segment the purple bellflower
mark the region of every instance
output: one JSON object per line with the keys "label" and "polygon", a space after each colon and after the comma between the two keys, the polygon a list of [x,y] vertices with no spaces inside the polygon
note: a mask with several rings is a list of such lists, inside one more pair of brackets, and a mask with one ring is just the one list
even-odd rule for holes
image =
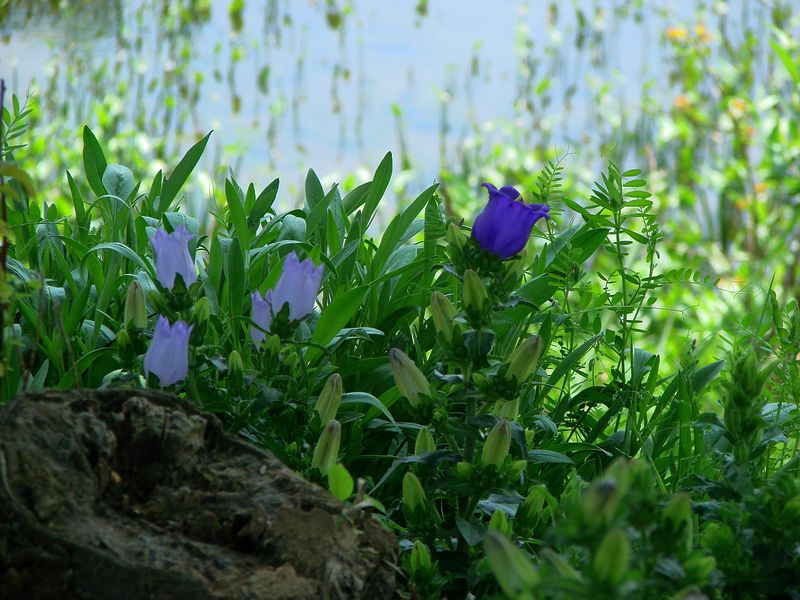
{"label": "purple bellflower", "polygon": [[[312,312],[320,287],[324,269],[322,265],[316,267],[310,258],[300,262],[296,254],[292,252],[286,257],[281,275],[274,289],[267,291],[263,300],[257,291],[252,294],[252,320],[260,327],[267,331],[271,331],[272,318],[280,312],[284,305],[288,305],[288,321],[296,321],[301,319]],[[264,333],[256,328],[251,327],[251,337],[258,345],[264,337]]]}
{"label": "purple bellflower", "polygon": [[160,385],[164,387],[185,379],[188,373],[188,348],[189,338],[193,327],[182,321],[177,321],[171,326],[166,316],[160,316],[150,345],[145,355],[144,362],[144,369],[146,377],[151,373],[158,376]]}
{"label": "purple bellflower", "polygon": [[176,275],[180,274],[187,287],[196,281],[197,277],[194,265],[188,247],[188,243],[194,236],[188,232],[183,225],[179,225],[174,230],[172,234],[168,234],[164,229],[158,229],[152,237],[151,242],[155,252],[157,277],[159,282],[164,288],[172,290]]}
{"label": "purple bellflower", "polygon": [[489,203],[475,220],[472,229],[472,236],[483,250],[494,254],[503,260],[513,257],[525,247],[534,224],[542,217],[549,219],[549,207],[545,204],[527,204],[523,202],[520,194],[513,186],[504,186],[498,190],[495,186],[489,183],[482,184],[489,192]]}

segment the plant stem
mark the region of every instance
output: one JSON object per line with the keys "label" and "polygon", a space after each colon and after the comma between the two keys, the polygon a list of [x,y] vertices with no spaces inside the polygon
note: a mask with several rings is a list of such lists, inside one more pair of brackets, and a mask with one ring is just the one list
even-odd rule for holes
{"label": "plant stem", "polygon": [[[7,215],[6,198],[4,193],[0,191],[0,226],[3,230],[2,237],[0,237],[0,287],[7,285],[7,261],[8,239],[6,234],[7,224]],[[5,314],[6,304],[0,297],[0,390],[2,390],[5,379]],[[0,78],[0,165],[4,160],[5,135],[3,129],[3,121],[2,116],[4,108],[5,83],[4,79]],[[4,177],[0,172],[0,188],[4,183]]]}

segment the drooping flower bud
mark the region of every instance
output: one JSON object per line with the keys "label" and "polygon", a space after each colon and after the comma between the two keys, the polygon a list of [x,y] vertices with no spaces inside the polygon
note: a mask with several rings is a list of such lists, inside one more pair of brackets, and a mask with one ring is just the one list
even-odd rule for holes
{"label": "drooping flower bud", "polygon": [[315,410],[319,416],[321,425],[325,425],[336,417],[342,396],[342,381],[341,376],[337,373],[333,373],[328,379],[315,404]]}
{"label": "drooping flower bud", "polygon": [[132,281],[127,290],[126,299],[124,307],[124,326],[141,329],[145,329],[147,326],[146,302],[145,295],[143,290],[137,281]]}
{"label": "drooping flower bud", "polygon": [[507,361],[506,378],[514,381],[518,384],[522,384],[530,375],[535,368],[537,364],[542,351],[543,342],[541,337],[537,335],[531,335],[521,342],[510,355]]}
{"label": "drooping flower bud", "polygon": [[170,325],[169,321],[165,316],[160,316],[150,345],[145,355],[144,362],[144,369],[146,377],[151,373],[158,375],[160,386],[167,386],[185,379],[188,373],[188,342],[193,327],[182,321],[177,321],[174,325]]}
{"label": "drooping flower bud", "polygon": [[493,465],[497,467],[501,467],[510,450],[511,434],[511,428],[508,419],[503,418],[494,426],[485,440],[481,456],[481,462],[484,466]]}
{"label": "drooping flower bud", "polygon": [[455,308],[448,298],[439,292],[434,292],[431,294],[430,307],[435,329],[448,343],[452,342],[453,337],[454,319],[456,315]]}
{"label": "drooping flower bud", "polygon": [[493,531],[489,531],[484,543],[484,547],[491,569],[506,597],[511,598],[531,597],[541,580],[540,576],[535,566],[513,542],[505,536]]}
{"label": "drooping flower bud", "polygon": [[414,454],[418,456],[424,454],[435,451],[436,447],[435,441],[432,434],[427,427],[422,427],[419,431],[415,443]]}
{"label": "drooping flower bud", "polygon": [[623,579],[628,568],[630,549],[630,544],[623,530],[616,528],[611,530],[605,535],[598,548],[592,564],[592,571],[595,578],[613,586],[618,585]]}
{"label": "drooping flower bud", "polygon": [[477,273],[473,269],[468,269],[464,272],[463,281],[463,298],[464,306],[468,313],[477,315],[482,313],[488,301],[488,295],[485,287]]}
{"label": "drooping flower bud", "polygon": [[499,190],[489,183],[482,184],[489,191],[489,200],[487,206],[475,220],[472,229],[472,236],[483,250],[494,254],[503,260],[510,258],[522,250],[527,242],[534,224],[541,218],[549,219],[549,207],[544,204],[527,204],[522,201],[520,193],[512,186],[503,186]]}
{"label": "drooping flower bud", "polygon": [[431,397],[431,389],[428,380],[407,355],[397,348],[392,348],[389,352],[390,366],[395,382],[402,396],[405,397],[414,408],[421,406],[425,401],[422,396]]}
{"label": "drooping flower bud", "polygon": [[321,434],[313,455],[311,467],[318,469],[323,476],[327,475],[328,471],[336,462],[340,445],[341,427],[338,421],[332,420],[326,425]]}
{"label": "drooping flower bud", "polygon": [[183,225],[178,225],[170,235],[163,229],[157,229],[151,240],[155,254],[157,279],[164,288],[172,291],[176,275],[180,275],[185,285],[189,286],[196,281],[197,277],[193,260],[189,252],[188,243],[194,236],[188,232]]}

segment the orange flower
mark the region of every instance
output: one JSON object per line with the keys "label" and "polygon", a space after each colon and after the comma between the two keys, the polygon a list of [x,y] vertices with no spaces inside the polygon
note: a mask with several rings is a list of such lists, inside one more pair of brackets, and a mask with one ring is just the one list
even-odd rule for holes
{"label": "orange flower", "polygon": [[690,100],[686,96],[682,95],[678,95],[674,101],[674,106],[678,109],[684,109],[688,108],[691,104]]}
{"label": "orange flower", "polygon": [[675,41],[685,39],[687,36],[687,32],[685,28],[681,27],[669,27],[666,31],[666,35],[667,39]]}
{"label": "orange flower", "polygon": [[695,33],[698,37],[699,41],[705,44],[709,43],[712,39],[711,35],[707,28],[702,24],[697,24],[695,27]]}

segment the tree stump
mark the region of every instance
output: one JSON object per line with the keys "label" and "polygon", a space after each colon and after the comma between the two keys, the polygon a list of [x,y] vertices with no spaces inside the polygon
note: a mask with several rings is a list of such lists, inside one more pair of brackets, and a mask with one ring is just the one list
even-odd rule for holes
{"label": "tree stump", "polygon": [[396,555],[394,538],[368,515],[342,514],[343,505],[324,490],[295,474],[268,451],[255,448],[224,432],[219,420],[172,395],[150,390],[48,391],[24,394],[0,409],[0,599],[154,600],[376,598],[387,599],[393,596]]}

